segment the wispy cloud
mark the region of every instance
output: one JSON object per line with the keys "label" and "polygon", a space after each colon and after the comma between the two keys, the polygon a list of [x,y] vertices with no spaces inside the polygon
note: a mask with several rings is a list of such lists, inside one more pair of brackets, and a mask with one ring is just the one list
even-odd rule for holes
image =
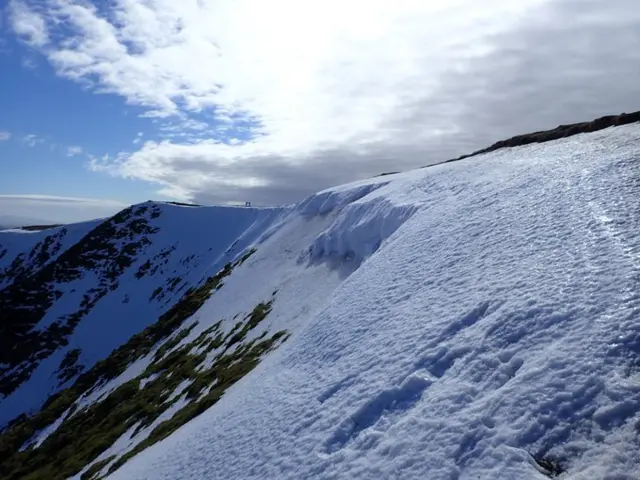
{"label": "wispy cloud", "polygon": [[79,146],[71,146],[67,147],[67,153],[66,155],[70,157],[73,156],[81,154],[83,152],[83,148]]}
{"label": "wispy cloud", "polygon": [[162,142],[134,142],[133,150],[92,162],[92,168],[121,176],[155,182],[172,195],[211,200],[291,201],[319,188],[387,170],[398,170],[443,160],[513,134],[619,111],[639,109],[640,15],[636,0],[532,0],[509,2],[503,0],[399,1],[330,0],[321,2],[242,0],[232,2],[155,0],[147,2],[120,0],[97,6],[81,0],[50,0],[46,3],[12,1],[14,32],[40,49],[60,75],[100,91],[118,94],[159,123]]}
{"label": "wispy cloud", "polygon": [[10,132],[6,131],[0,131],[0,141],[6,141],[10,139],[12,135],[11,134]]}
{"label": "wispy cloud", "polygon": [[15,201],[57,203],[70,204],[97,205],[104,206],[104,205],[120,207],[124,205],[123,203],[115,200],[86,198],[82,197],[70,197],[50,195],[32,194],[0,194],[0,201]]}
{"label": "wispy cloud", "polygon": [[47,23],[44,15],[31,8],[27,3],[15,0],[11,0],[9,4],[9,14],[12,27],[16,34],[26,42],[35,47],[42,47],[48,43],[48,34]]}
{"label": "wispy cloud", "polygon": [[138,132],[136,136],[132,142],[133,144],[137,144],[141,141],[143,136],[143,132]]}
{"label": "wispy cloud", "polygon": [[35,146],[44,142],[44,139],[34,134],[30,134],[23,136],[21,140],[25,144],[30,147],[35,147]]}
{"label": "wispy cloud", "polygon": [[32,70],[36,68],[37,66],[36,60],[30,57],[25,57],[21,60],[21,64],[24,68]]}

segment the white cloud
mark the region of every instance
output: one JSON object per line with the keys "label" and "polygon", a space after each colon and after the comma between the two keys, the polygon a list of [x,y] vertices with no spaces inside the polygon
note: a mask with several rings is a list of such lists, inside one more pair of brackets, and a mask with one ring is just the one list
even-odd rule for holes
{"label": "white cloud", "polygon": [[34,147],[39,144],[44,142],[44,139],[41,138],[34,134],[29,134],[22,137],[22,142],[26,144],[26,145],[30,147]]}
{"label": "white cloud", "polygon": [[36,60],[30,57],[25,57],[21,60],[21,64],[24,68],[32,70],[36,68],[37,66]]}
{"label": "white cloud", "polygon": [[636,67],[640,59],[640,12],[634,0],[524,0],[519,2],[462,0],[329,0],[321,2],[238,0],[233,2],[153,0],[117,0],[99,8],[80,0],[49,0],[47,9],[38,14],[55,40],[40,48],[61,76],[92,86],[96,91],[117,93],[159,123],[162,142],[134,142],[136,150],[92,162],[92,168],[161,184],[163,193],[216,200],[290,201],[325,186],[389,170],[398,170],[434,162],[478,148],[509,135],[622,110],[636,110],[640,91]]}
{"label": "white cloud", "polygon": [[115,200],[97,199],[78,197],[71,197],[50,195],[32,194],[0,194],[0,200],[5,201],[13,200],[14,201],[25,201],[36,202],[72,204],[93,205],[123,206],[123,203]]}
{"label": "white cloud", "polygon": [[24,2],[15,0],[11,0],[9,4],[9,14],[12,27],[15,33],[32,46],[37,47],[41,47],[47,44],[49,40],[45,17],[31,8]]}
{"label": "white cloud", "polygon": [[0,210],[4,215],[23,218],[33,218],[52,223],[65,223],[105,217],[112,215],[126,206],[122,203],[114,200],[70,197],[46,195],[24,194],[0,194]]}
{"label": "white cloud", "polygon": [[67,156],[73,156],[81,154],[83,152],[83,148],[79,146],[71,146],[67,147]]}
{"label": "white cloud", "polygon": [[0,131],[0,141],[6,141],[10,139],[12,135],[11,134],[10,132],[4,131]]}

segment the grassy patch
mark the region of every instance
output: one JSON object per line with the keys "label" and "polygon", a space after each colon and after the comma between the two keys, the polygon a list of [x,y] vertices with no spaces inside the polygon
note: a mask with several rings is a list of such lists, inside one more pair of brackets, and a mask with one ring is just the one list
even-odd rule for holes
{"label": "grassy patch", "polygon": [[[65,478],[75,474],[109,447],[130,428],[137,425],[137,430],[149,425],[179,399],[170,396],[181,383],[189,381],[184,396],[192,401],[181,409],[170,419],[156,426],[147,439],[139,445],[127,458],[167,436],[180,426],[217,402],[226,389],[241,378],[258,364],[261,356],[287,338],[286,332],[279,332],[268,338],[264,335],[250,342],[244,341],[248,332],[258,326],[270,312],[272,301],[259,303],[238,325],[233,336],[224,336],[219,322],[203,332],[191,343],[178,347],[179,342],[186,338],[195,324],[177,334],[158,349],[153,361],[140,377],[125,383],[113,391],[104,399],[70,416],[37,449],[29,448],[20,453],[19,448],[36,433],[52,423],[68,409],[73,407],[80,396],[101,384],[120,375],[132,362],[148,353],[182,326],[222,284],[222,280],[251,255],[252,251],[233,264],[228,264],[217,274],[208,278],[199,288],[192,288],[154,324],[146,328],[78,378],[72,387],[65,389],[49,398],[38,413],[31,417],[21,416],[0,434],[0,479],[50,479]],[[218,348],[221,352],[210,362],[205,364],[207,354]],[[72,365],[75,354],[71,353],[62,362],[66,365]],[[140,389],[140,379],[154,375],[153,379]],[[117,464],[122,464],[126,459],[118,459]],[[229,348],[240,343],[234,350]]]}
{"label": "grassy patch", "polygon": [[80,476],[81,480],[91,480],[109,463],[116,458],[116,455],[113,455],[95,463],[85,472]]}
{"label": "grassy patch", "polygon": [[193,329],[197,326],[197,322],[195,322],[187,328],[183,329],[176,335],[172,338],[168,340],[156,351],[154,359],[156,361],[160,360],[165,354],[179,344],[182,340],[188,336]]}
{"label": "grassy patch", "polygon": [[[126,382],[108,395],[105,399],[90,406],[66,420],[39,448],[16,453],[3,465],[2,478],[13,479],[42,479],[63,478],[75,474],[109,447],[130,428],[137,425],[136,432],[152,424],[160,415],[174,404],[180,397],[171,398],[172,394],[180,384],[186,381],[192,382],[185,390],[185,398],[194,400],[180,409],[169,419],[157,425],[146,439],[112,465],[111,472],[136,454],[168,436],[178,428],[216,403],[227,389],[254,368],[259,362],[261,356],[275,346],[286,334],[280,332],[267,339],[248,342],[240,349],[228,354],[220,354],[209,367],[199,370],[206,358],[206,354],[192,354],[200,338],[171,352],[162,359],[152,363],[142,376],[157,375],[141,389],[139,378]],[[205,393],[206,388],[213,386],[211,390]]]}
{"label": "grassy patch", "polygon": [[[189,421],[202,413],[215,404],[229,387],[235,383],[257,366],[262,355],[278,345],[278,341],[286,337],[286,332],[279,332],[267,340],[250,342],[246,349],[238,350],[232,354],[219,357],[210,368],[198,372],[191,368],[192,364],[188,362],[189,367],[185,368],[185,363],[180,363],[179,377],[192,376],[194,380],[186,390],[186,399],[193,399],[170,418],[157,425],[151,432],[148,437],[124,455],[110,467],[109,474],[116,470],[132,457],[152,445],[165,438]],[[211,390],[202,396],[206,388],[212,386]],[[173,369],[174,373],[171,378],[177,375]]]}

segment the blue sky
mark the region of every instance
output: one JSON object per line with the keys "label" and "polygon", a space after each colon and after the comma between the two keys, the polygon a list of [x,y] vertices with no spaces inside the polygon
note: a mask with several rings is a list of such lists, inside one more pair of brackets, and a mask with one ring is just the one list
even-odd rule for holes
{"label": "blue sky", "polygon": [[302,2],[292,0],[174,1],[9,0],[0,7],[0,213],[64,222],[107,215],[127,204],[153,199],[171,199],[209,204],[251,201],[255,204],[291,204],[318,190],[392,170],[404,170],[444,160],[516,134],[640,108],[640,83],[636,66],[640,63],[640,13],[635,0],[582,0],[578,8],[575,0],[523,0],[519,2],[460,0],[436,1],[330,0]]}
{"label": "blue sky", "polygon": [[[124,204],[137,202],[159,197],[148,182],[95,173],[88,168],[89,155],[102,156],[131,148],[140,131],[153,139],[156,128],[150,118],[140,118],[140,109],[126,104],[121,97],[113,94],[97,95],[75,83],[58,77],[45,59],[34,54],[32,50],[5,30],[2,35],[0,58],[0,133],[0,138],[5,138],[0,143],[0,194],[13,195],[38,195],[115,200]],[[56,221],[55,214],[48,211],[43,216]],[[34,211],[31,216],[37,218],[38,212]],[[114,210],[108,207],[104,211]],[[89,216],[95,212],[91,209]]]}
{"label": "blue sky", "polygon": [[[147,115],[150,105],[140,105],[118,91],[103,92],[104,82],[65,78],[51,63],[46,52],[40,51],[28,36],[21,35],[12,25],[16,16],[12,8],[27,5],[42,11],[47,2],[12,2],[2,11],[4,28],[0,32],[0,218],[13,216],[52,221],[70,221],[110,214],[129,204],[153,199],[164,200],[189,200],[183,194],[173,195],[158,190],[158,185],[144,179],[116,174],[92,166],[96,162],[104,164],[114,160],[119,154],[135,152],[147,141],[159,142],[181,136],[187,144],[198,137],[198,132],[208,128],[205,137],[227,145],[230,139],[245,141],[253,137],[252,130],[257,124],[253,118],[233,112],[223,134],[216,132],[215,108],[209,108],[209,114],[197,111],[166,118]],[[99,2],[94,4],[99,10],[106,4]]]}
{"label": "blue sky", "polygon": [[[5,34],[6,41],[2,55],[2,88],[0,92],[0,131],[10,132],[11,137],[0,143],[0,163],[3,174],[0,178],[0,192],[8,194],[33,193],[77,197],[115,198],[125,201],[140,201],[154,196],[154,189],[148,183],[131,181],[104,175],[98,175],[87,168],[88,155],[100,156],[130,149],[139,132],[146,132],[147,137],[153,136],[155,129],[151,119],[139,117],[140,109],[125,104],[122,98],[112,94],[97,95],[72,82],[58,77],[46,61],[31,54],[26,47]],[[29,66],[24,66],[28,58]]]}

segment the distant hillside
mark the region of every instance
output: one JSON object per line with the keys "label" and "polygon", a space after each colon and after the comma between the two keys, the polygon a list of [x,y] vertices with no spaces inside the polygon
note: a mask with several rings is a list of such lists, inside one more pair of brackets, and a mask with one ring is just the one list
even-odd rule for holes
{"label": "distant hillside", "polygon": [[47,224],[45,225],[23,225],[19,227],[21,229],[27,231],[36,231],[47,230],[62,226],[62,224]]}
{"label": "distant hillside", "polygon": [[52,223],[45,220],[26,217],[4,214],[0,214],[0,230],[12,228],[17,228],[21,227],[25,225],[48,225]]}

